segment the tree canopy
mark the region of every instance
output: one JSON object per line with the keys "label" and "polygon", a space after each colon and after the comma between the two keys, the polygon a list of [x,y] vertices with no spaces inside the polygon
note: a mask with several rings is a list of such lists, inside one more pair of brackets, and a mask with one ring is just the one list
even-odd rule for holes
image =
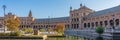
{"label": "tree canopy", "polygon": [[65,25],[63,24],[57,24],[56,29],[55,29],[58,33],[62,33],[63,34],[64,33]]}
{"label": "tree canopy", "polygon": [[8,30],[13,31],[17,31],[20,24],[20,21],[18,17],[14,18],[16,17],[8,17],[10,18],[6,18],[4,22],[5,26],[7,26]]}
{"label": "tree canopy", "polygon": [[98,26],[96,27],[96,31],[98,34],[102,34],[104,32],[104,28],[102,26]]}

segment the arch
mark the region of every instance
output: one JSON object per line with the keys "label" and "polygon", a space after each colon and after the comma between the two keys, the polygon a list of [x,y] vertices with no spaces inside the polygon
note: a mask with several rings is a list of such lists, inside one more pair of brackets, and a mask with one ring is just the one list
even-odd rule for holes
{"label": "arch", "polygon": [[98,26],[98,22],[95,22],[96,26]]}
{"label": "arch", "polygon": [[76,24],[74,24],[74,29],[76,29]]}
{"label": "arch", "polygon": [[103,24],[103,22],[101,20],[100,23],[101,27]]}
{"label": "arch", "polygon": [[76,24],[77,28],[79,28],[79,24]]}
{"label": "arch", "polygon": [[85,24],[84,22],[84,28],[88,27],[87,26],[86,22]]}
{"label": "arch", "polygon": [[65,30],[67,27],[67,23],[65,26]]}
{"label": "arch", "polygon": [[108,24],[108,21],[106,21],[108,20],[104,21],[105,26],[109,25]]}
{"label": "arch", "polygon": [[90,23],[88,23],[88,28],[90,28]]}
{"label": "arch", "polygon": [[[69,29],[69,24],[67,26]],[[54,26],[55,28],[55,25]]]}
{"label": "arch", "polygon": [[91,23],[92,27],[94,27],[94,22]]}
{"label": "arch", "polygon": [[77,22],[79,21],[79,18],[76,18]]}
{"label": "arch", "polygon": [[37,27],[35,26],[35,24],[33,28]]}
{"label": "arch", "polygon": [[119,19],[116,19],[115,22],[116,25],[119,25]]}
{"label": "arch", "polygon": [[109,22],[112,27],[113,25],[113,20],[110,20]]}
{"label": "arch", "polygon": [[37,24],[35,28],[38,28]]}
{"label": "arch", "polygon": [[74,25],[72,23],[72,27],[74,30]]}

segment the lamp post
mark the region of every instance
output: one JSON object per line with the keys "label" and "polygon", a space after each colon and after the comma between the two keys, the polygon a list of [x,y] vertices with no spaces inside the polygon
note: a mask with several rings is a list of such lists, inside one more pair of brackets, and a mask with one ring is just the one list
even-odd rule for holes
{"label": "lamp post", "polygon": [[5,19],[5,13],[6,5],[3,5],[4,15],[3,25],[4,25],[4,31],[5,33],[5,24],[4,23]]}
{"label": "lamp post", "polygon": [[115,28],[115,24],[114,19],[115,21],[115,17],[116,16],[112,15],[113,25],[112,29],[114,30]]}
{"label": "lamp post", "polygon": [[114,34],[115,25],[114,27],[115,22],[114,24],[115,17],[116,16],[112,15],[113,24],[112,29],[112,36],[114,36],[113,32]]}
{"label": "lamp post", "polygon": [[50,22],[49,24],[50,20],[50,16],[48,16],[48,22],[47,31],[48,31],[50,27]]}

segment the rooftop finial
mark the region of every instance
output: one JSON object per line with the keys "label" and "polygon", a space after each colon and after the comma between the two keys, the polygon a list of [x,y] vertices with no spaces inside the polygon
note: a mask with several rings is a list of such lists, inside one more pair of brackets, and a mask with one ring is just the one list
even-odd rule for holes
{"label": "rooftop finial", "polygon": [[70,3],[70,11],[72,11],[72,7]]}
{"label": "rooftop finial", "polygon": [[80,7],[82,7],[83,6],[81,2]]}
{"label": "rooftop finial", "polygon": [[72,10],[72,6],[70,6],[70,10]]}

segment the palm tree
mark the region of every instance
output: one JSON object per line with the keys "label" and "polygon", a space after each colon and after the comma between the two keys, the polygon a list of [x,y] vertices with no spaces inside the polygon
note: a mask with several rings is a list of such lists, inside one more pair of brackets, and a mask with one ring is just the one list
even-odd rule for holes
{"label": "palm tree", "polygon": [[[4,20],[5,18],[5,13],[6,5],[3,5],[4,15]],[[5,26],[3,22],[4,28],[4,33],[5,31]]]}

